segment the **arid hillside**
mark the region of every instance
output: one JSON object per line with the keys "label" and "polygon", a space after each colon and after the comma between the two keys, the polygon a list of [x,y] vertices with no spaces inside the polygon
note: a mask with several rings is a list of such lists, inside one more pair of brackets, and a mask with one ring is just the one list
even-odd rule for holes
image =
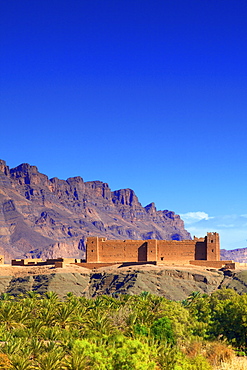
{"label": "arid hillside", "polygon": [[73,265],[68,265],[64,268],[55,269],[54,267],[45,266],[35,267],[14,267],[3,265],[0,268],[0,294],[5,292],[16,295],[30,291],[34,291],[38,293],[44,293],[48,291],[55,291],[62,299],[69,291],[78,296],[94,297],[104,294],[108,295],[129,294],[139,294],[145,291],[158,295],[163,296],[171,300],[180,300],[185,299],[193,292],[197,292],[209,294],[223,287],[232,288],[240,293],[247,293],[247,270],[225,271],[189,266],[156,266],[150,265],[130,267],[124,267],[114,266],[106,268],[101,268],[93,271],[85,268]]}

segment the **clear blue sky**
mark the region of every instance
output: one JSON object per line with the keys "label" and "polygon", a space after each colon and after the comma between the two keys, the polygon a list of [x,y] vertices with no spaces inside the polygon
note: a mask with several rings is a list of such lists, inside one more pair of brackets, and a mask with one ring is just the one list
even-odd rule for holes
{"label": "clear blue sky", "polygon": [[66,178],[79,175],[86,181],[99,180],[109,183],[112,190],[129,187],[134,190],[143,206],[154,201],[158,209],[168,209],[184,216],[189,230],[198,237],[206,231],[219,231],[222,236],[222,247],[243,247],[247,245],[247,197],[246,193],[247,173],[246,159],[247,111],[247,6],[246,0],[77,0],[0,0],[0,105],[1,135],[0,158],[6,160],[10,168],[24,162],[35,165],[50,177]]}

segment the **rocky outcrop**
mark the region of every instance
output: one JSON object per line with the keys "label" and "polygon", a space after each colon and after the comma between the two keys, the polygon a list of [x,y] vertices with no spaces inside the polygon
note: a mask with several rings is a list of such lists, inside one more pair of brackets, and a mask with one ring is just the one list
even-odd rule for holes
{"label": "rocky outcrop", "polygon": [[40,257],[49,258],[73,256],[83,258],[85,254],[85,241],[88,236],[98,236],[110,239],[161,239],[174,240],[190,239],[190,235],[184,228],[183,222],[178,215],[170,211],[157,211],[153,202],[145,207],[141,205],[133,190],[129,189],[122,189],[112,192],[108,184],[100,181],[94,181],[84,182],[80,176],[62,180],[56,178],[49,179],[45,174],[41,174],[36,167],[28,164],[22,164],[10,170],[4,161],[0,159],[0,254],[4,254],[6,259],[15,258],[21,258]]}
{"label": "rocky outcrop", "polygon": [[114,267],[92,271],[79,267],[74,267],[67,265],[66,269],[58,269],[41,267],[39,268],[32,267],[23,269],[16,267],[13,277],[13,267],[12,270],[12,276],[8,276],[7,270],[0,278],[0,293],[6,292],[15,295],[29,291],[34,291],[42,294],[48,291],[55,291],[62,299],[69,291],[78,296],[95,297],[102,295],[107,295],[116,296],[120,294],[139,294],[145,291],[159,296],[163,296],[172,300],[181,300],[186,298],[193,292],[197,291],[203,293],[210,294],[216,290],[225,287],[231,287],[240,292],[240,293],[247,292],[246,276],[242,273],[232,273],[230,277],[229,274],[216,270],[208,270],[196,268],[176,267],[171,268],[154,266],[123,267],[119,268]]}
{"label": "rocky outcrop", "polygon": [[66,267],[61,269],[56,269],[50,266],[28,267],[17,267],[5,266],[0,268],[0,293],[8,293],[16,296],[27,291],[34,291],[41,294],[50,291],[57,293],[60,298],[63,298],[66,294],[70,292],[78,296],[93,297],[104,295],[118,296],[120,294],[140,294],[145,291],[159,296],[163,296],[171,300],[181,300],[185,299],[193,292],[197,292],[210,294],[219,289],[225,288],[229,288],[233,289],[240,294],[247,293],[247,270],[225,270],[209,269],[187,266],[155,266],[147,265],[141,266],[119,267],[114,266],[110,267],[102,268],[92,271],[85,268],[74,265],[66,265]]}
{"label": "rocky outcrop", "polygon": [[96,272],[90,275],[87,294],[91,297],[94,297],[102,294],[106,295],[129,294],[139,294],[145,291],[157,295],[166,297],[167,299],[176,300],[185,299],[194,291],[210,294],[220,286],[224,278],[223,273],[219,271],[215,272],[201,271],[194,270],[196,272],[177,269],[147,269],[143,268],[133,269],[111,272]]}

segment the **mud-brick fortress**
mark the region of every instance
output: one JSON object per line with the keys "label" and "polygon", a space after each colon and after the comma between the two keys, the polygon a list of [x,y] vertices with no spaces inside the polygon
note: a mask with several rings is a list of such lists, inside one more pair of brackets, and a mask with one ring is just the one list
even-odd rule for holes
{"label": "mud-brick fortress", "polygon": [[28,259],[12,260],[12,266],[53,265],[56,267],[64,267],[68,264],[75,264],[86,268],[93,269],[118,264],[125,266],[139,264],[137,265],[148,264],[160,265],[173,264],[189,264],[193,265],[217,268],[224,267],[234,269],[236,264],[232,261],[220,261],[220,249],[219,234],[215,232],[210,232],[203,238],[195,238],[192,240],[184,240],[180,241],[172,240],[156,240],[152,239],[146,240],[107,240],[106,238],[92,237],[87,237],[86,250],[86,260],[82,260],[78,258],[63,258],[49,259],[45,261],[41,259]]}
{"label": "mud-brick fortress", "polygon": [[204,266],[221,267],[232,262],[233,261],[220,261],[220,249],[219,234],[215,232],[210,232],[203,238],[195,238],[192,240],[184,240],[180,241],[172,240],[108,240],[104,238],[94,237],[87,237],[86,260],[87,264],[97,264],[114,263],[118,264],[127,263],[139,264],[144,263],[164,264],[171,263],[191,264]]}

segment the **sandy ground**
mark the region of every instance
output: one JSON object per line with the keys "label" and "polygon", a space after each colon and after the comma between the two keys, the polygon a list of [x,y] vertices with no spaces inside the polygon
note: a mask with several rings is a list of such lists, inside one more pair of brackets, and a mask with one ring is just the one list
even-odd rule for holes
{"label": "sandy ground", "polygon": [[[169,264],[165,265],[140,265],[121,267],[118,265],[110,266],[92,270],[79,266],[71,264],[67,264],[64,268],[56,268],[53,266],[48,265],[46,266],[13,266],[6,264],[2,264],[4,265],[0,265],[0,276],[11,276],[18,277],[30,275],[50,274],[59,273],[74,273],[89,274],[96,271],[101,272],[112,272],[115,270],[124,272],[137,271],[135,270],[148,271],[156,271],[166,269],[195,272],[199,273],[203,271],[217,271],[217,269],[188,265],[174,265]],[[236,269],[232,271],[237,271]]]}
{"label": "sandy ground", "polygon": [[66,267],[62,268],[56,268],[52,266],[46,265],[48,266],[13,266],[5,264],[4,265],[0,265],[0,276],[11,276],[18,277],[30,275],[52,274],[57,273],[74,273],[76,272],[88,274],[90,273],[90,270],[89,270],[85,268],[73,265],[66,265]]}

